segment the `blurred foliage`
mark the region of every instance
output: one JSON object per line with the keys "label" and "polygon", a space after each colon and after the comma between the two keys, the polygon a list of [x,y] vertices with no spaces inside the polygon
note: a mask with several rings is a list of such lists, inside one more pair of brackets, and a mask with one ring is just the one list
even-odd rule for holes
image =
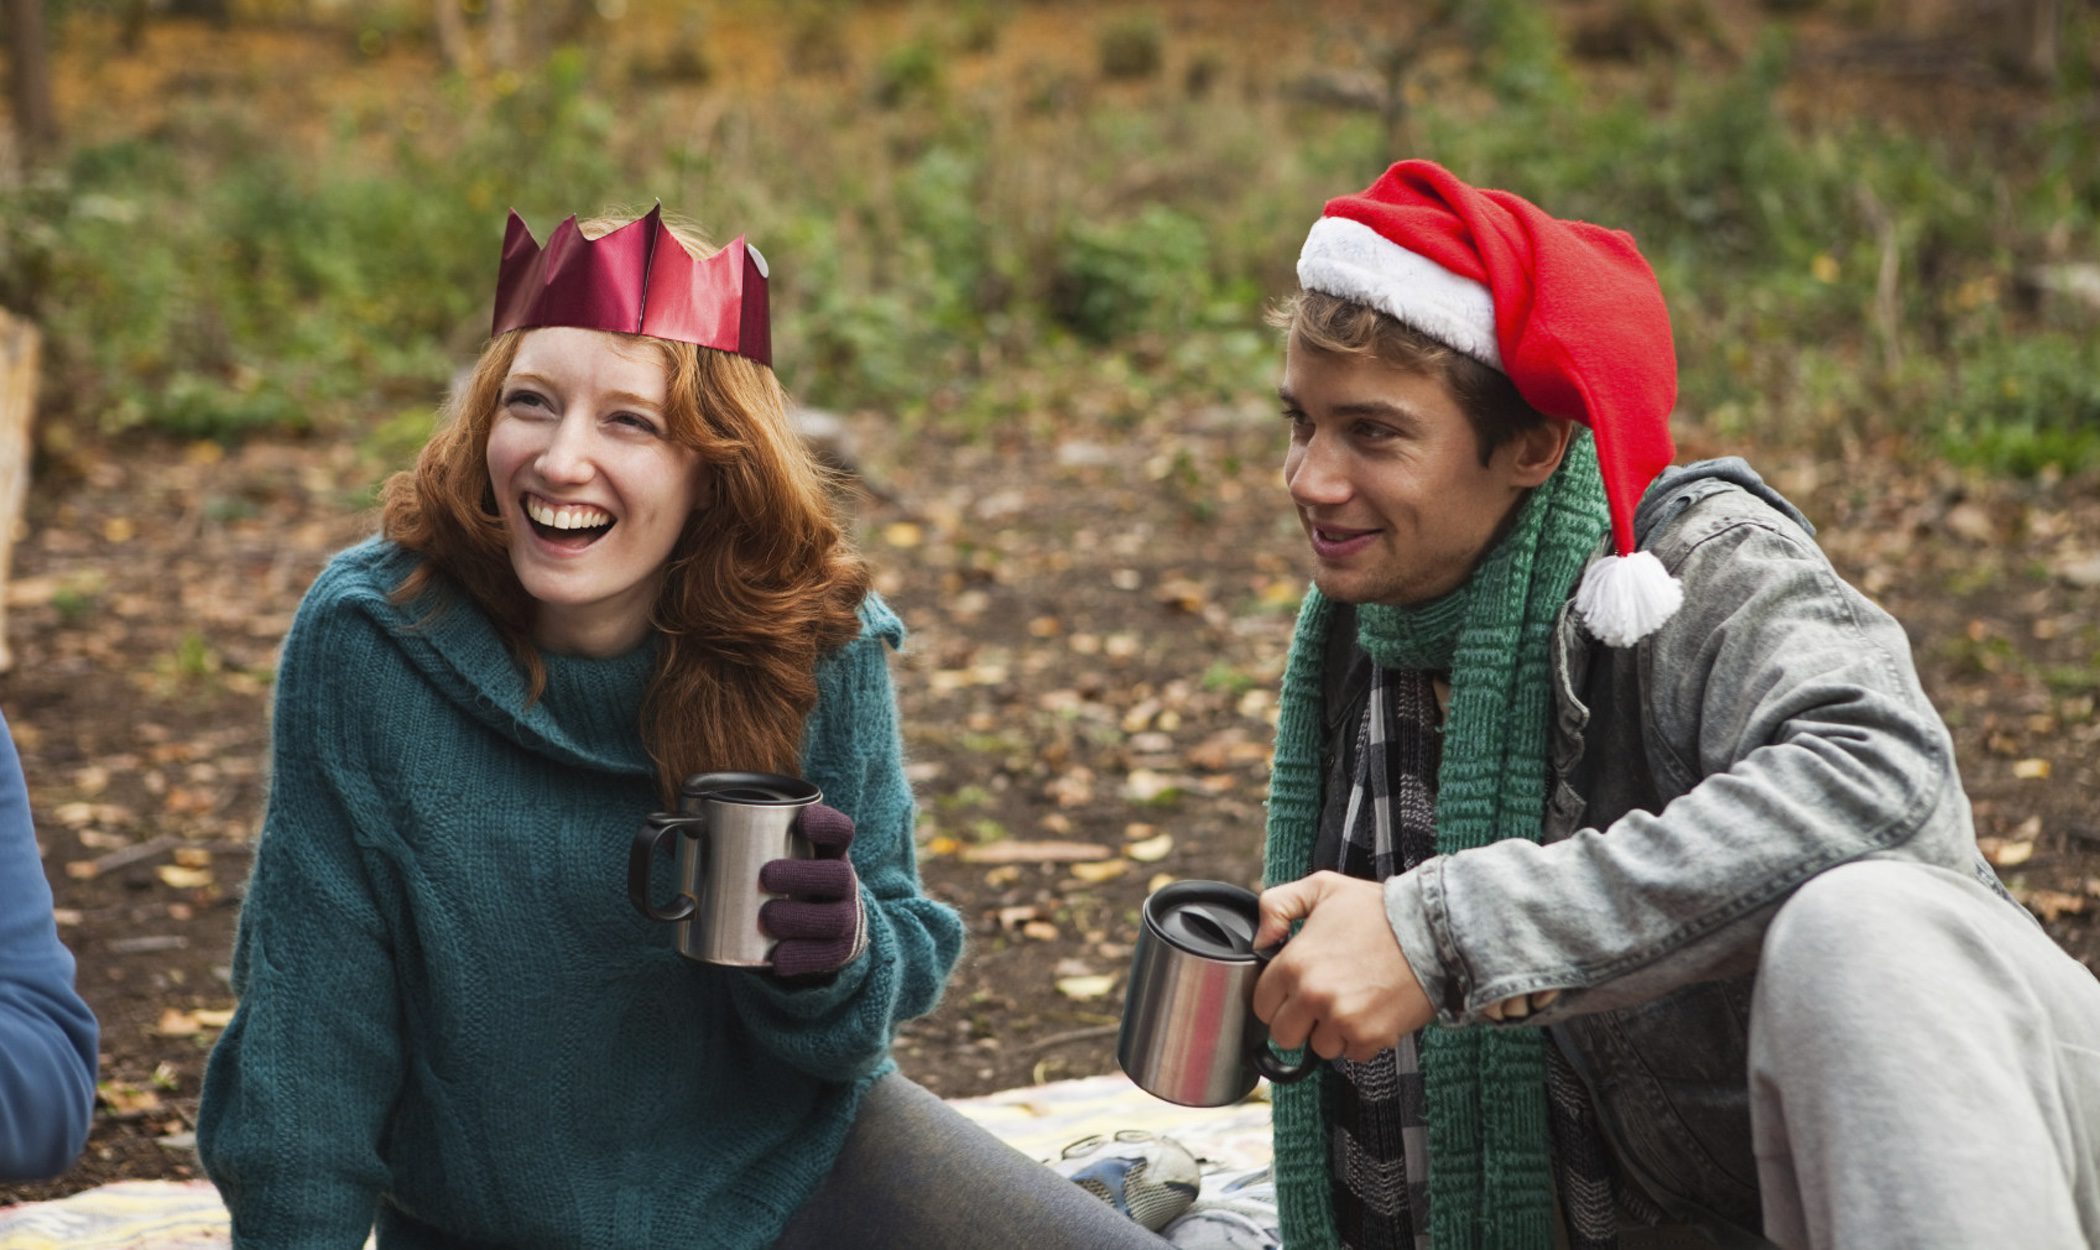
{"label": "blurred foliage", "polygon": [[[772,16],[785,75],[761,91],[737,93],[712,38],[735,14],[681,26],[623,60],[603,31],[523,72],[442,76],[395,100],[336,107],[321,140],[293,138],[236,92],[174,98],[151,131],[81,146],[39,181],[0,190],[0,305],[31,312],[48,330],[54,419],[229,439],[254,430],[416,429],[480,342],[504,209],[515,205],[542,235],[563,216],[656,198],[728,236],[747,230],[774,263],[777,350],[784,381],[813,402],[980,428],[1078,413],[1136,421],[1168,396],[1244,399],[1273,385],[1275,344],[1258,320],[1262,298],[1287,291],[1299,239],[1325,197],[1365,185],[1394,154],[1379,112],[1299,99],[1261,56],[1228,54],[1151,10],[1100,10],[1077,69],[1029,59],[987,75],[982,58],[1015,53],[1018,4],[994,0],[913,11],[876,41],[850,35],[836,0],[796,0]],[[1985,139],[1913,133],[1869,111],[1825,116],[1787,105],[1794,53],[1777,33],[1739,59],[1658,57],[1638,62],[1639,86],[1605,91],[1567,55],[1545,9],[1519,0],[1488,0],[1447,10],[1464,57],[1406,85],[1408,141],[1477,183],[1514,187],[1556,212],[1630,229],[1657,270],[1674,312],[1683,411],[1721,433],[1843,440],[1898,433],[1931,451],[2017,473],[2100,464],[2100,372],[2091,307],[2023,301],[2018,276],[2038,264],[2100,251],[2100,128],[2093,125],[2095,17],[2068,13],[2063,71],[2036,124]],[[363,10],[351,34],[370,57],[428,40],[409,4]],[[1388,46],[1410,35],[1331,31],[1333,48]]]}

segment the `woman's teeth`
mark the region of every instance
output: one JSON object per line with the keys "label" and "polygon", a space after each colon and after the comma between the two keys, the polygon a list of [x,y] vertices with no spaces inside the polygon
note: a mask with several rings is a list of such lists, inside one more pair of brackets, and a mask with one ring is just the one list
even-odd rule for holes
{"label": "woman's teeth", "polygon": [[525,501],[526,512],[533,521],[553,529],[566,530],[597,528],[610,524],[613,518],[603,510],[585,505],[554,506],[529,496]]}

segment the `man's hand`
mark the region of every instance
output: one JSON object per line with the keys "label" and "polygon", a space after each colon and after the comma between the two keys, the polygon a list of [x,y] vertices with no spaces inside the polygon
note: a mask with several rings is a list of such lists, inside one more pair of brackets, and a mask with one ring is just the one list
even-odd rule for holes
{"label": "man's hand", "polygon": [[1305,923],[1260,976],[1253,999],[1254,1014],[1269,1025],[1272,1042],[1282,1050],[1306,1044],[1323,1059],[1367,1060],[1432,1020],[1435,1013],[1400,948],[1385,914],[1381,884],[1324,871],[1262,893],[1255,947],[1260,950],[1288,936],[1292,921],[1305,917]]}

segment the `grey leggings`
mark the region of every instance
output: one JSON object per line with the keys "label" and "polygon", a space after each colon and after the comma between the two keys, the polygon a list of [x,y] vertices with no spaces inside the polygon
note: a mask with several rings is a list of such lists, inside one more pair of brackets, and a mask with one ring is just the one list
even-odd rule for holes
{"label": "grey leggings", "polygon": [[988,1247],[1020,1247],[1033,1250],[1159,1250],[1169,1244],[1038,1161],[1031,1160],[908,1079],[894,1073],[879,1080],[865,1095],[843,1150],[823,1183],[789,1222],[775,1250],[838,1250],[842,1247],[909,1247],[915,1250],[984,1250]]}

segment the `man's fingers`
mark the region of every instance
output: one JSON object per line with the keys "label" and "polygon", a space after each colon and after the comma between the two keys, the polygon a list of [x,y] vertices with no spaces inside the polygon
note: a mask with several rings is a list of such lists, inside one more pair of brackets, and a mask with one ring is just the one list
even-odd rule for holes
{"label": "man's fingers", "polygon": [[1309,916],[1324,886],[1323,878],[1333,874],[1321,872],[1296,881],[1270,888],[1261,894],[1258,907],[1259,925],[1253,943],[1257,950],[1266,948],[1284,940],[1289,936],[1293,922]]}
{"label": "man's fingers", "polygon": [[1349,1050],[1349,1042],[1340,1026],[1330,1020],[1323,1020],[1312,1032],[1308,1043],[1314,1053],[1323,1059],[1332,1060],[1343,1056]]}

